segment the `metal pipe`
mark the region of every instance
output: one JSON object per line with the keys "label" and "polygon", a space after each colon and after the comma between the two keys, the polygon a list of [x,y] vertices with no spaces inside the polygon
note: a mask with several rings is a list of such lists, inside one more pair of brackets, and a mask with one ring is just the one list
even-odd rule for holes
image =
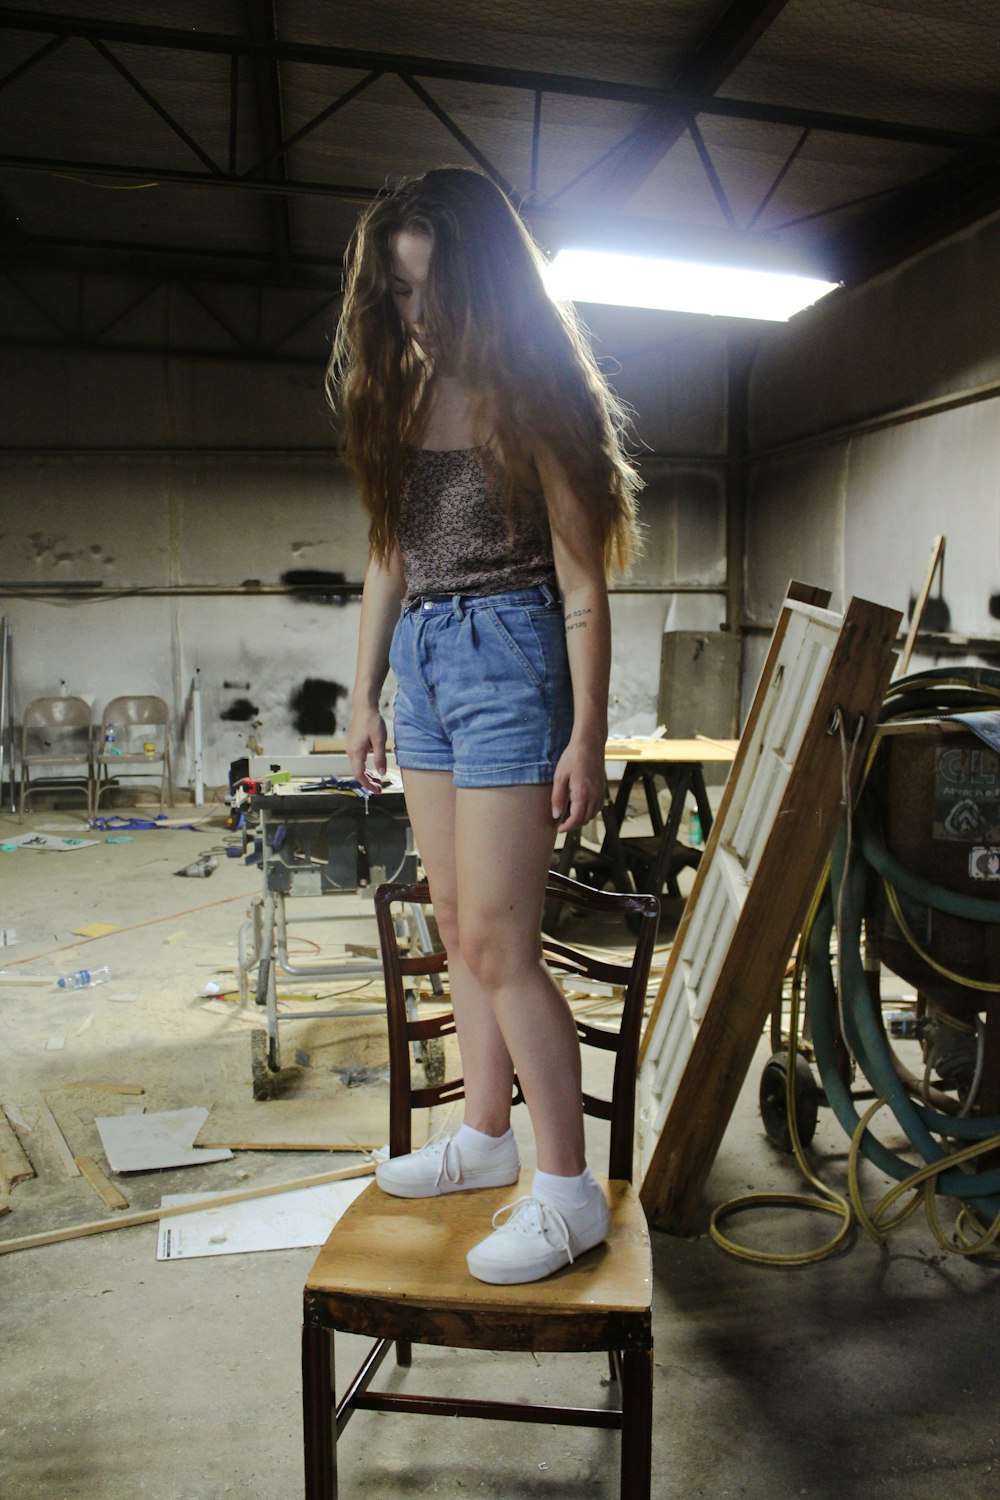
{"label": "metal pipe", "polygon": [[192,687],[192,724],[195,794],[195,805],[199,807],[204,806],[204,778],[200,669],[196,667]]}

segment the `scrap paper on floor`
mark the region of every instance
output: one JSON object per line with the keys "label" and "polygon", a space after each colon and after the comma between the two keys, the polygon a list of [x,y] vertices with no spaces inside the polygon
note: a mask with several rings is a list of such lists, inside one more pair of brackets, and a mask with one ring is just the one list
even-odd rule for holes
{"label": "scrap paper on floor", "polygon": [[[323,1245],[332,1227],[354,1199],[370,1184],[370,1178],[362,1177],[216,1207],[162,1220],[159,1224],[157,1260],[166,1260]],[[164,1196],[160,1207],[191,1203],[214,1195],[201,1193]]]}
{"label": "scrap paper on floor", "polygon": [[114,1172],[134,1172],[201,1164],[230,1159],[234,1153],[227,1148],[200,1148],[192,1145],[208,1114],[206,1107],[192,1107],[180,1110],[97,1118],[96,1123],[109,1165]]}

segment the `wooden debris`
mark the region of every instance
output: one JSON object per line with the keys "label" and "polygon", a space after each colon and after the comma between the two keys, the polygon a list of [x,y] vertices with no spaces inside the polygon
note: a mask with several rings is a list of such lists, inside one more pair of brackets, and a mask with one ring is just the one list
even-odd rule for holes
{"label": "wooden debris", "polygon": [[4,1185],[0,1191],[4,1197],[9,1196],[10,1187],[35,1176],[35,1171],[14,1130],[2,1105],[0,1105],[0,1179]]}
{"label": "wooden debris", "polygon": [[58,1155],[64,1166],[67,1176],[76,1177],[81,1175],[74,1156],[68,1145],[48,1103],[43,1099],[38,1106],[41,1120]]}
{"label": "wooden debris", "polygon": [[0,1241],[0,1255],[153,1222],[166,1218],[297,1190],[374,1173],[374,1163],[367,1162],[360,1165],[336,1170],[282,1183],[223,1194],[186,1204],[180,1204],[123,1214],[117,1218],[94,1221],[68,1228],[42,1232],[6,1241]]}
{"label": "wooden debris", "polygon": [[[354,1151],[376,1149],[388,1140],[389,1116],[388,1086],[345,1088],[312,1098],[281,1100],[213,1107],[195,1139],[196,1147],[228,1147],[234,1150],[293,1150]],[[418,1111],[413,1121],[415,1147],[422,1145],[426,1135],[425,1111]]]}
{"label": "wooden debris", "polygon": [[76,1160],[79,1170],[107,1207],[114,1210],[121,1210],[129,1207],[129,1201],[110,1180],[91,1156],[78,1156]]}

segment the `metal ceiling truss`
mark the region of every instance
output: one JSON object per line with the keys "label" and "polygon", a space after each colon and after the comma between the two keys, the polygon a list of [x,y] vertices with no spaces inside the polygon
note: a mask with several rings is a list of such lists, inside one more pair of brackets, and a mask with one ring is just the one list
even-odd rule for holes
{"label": "metal ceiling truss", "polygon": [[[118,352],[153,353],[161,351],[164,342],[122,332],[123,326],[157,296],[177,295],[190,301],[223,336],[222,341],[207,339],[195,344],[170,340],[171,353],[192,358],[224,358],[239,361],[307,363],[325,362],[339,296],[329,291],[310,298],[304,311],[289,304],[286,289],[272,289],[255,281],[246,283],[246,290],[254,292],[254,301],[243,308],[243,319],[215,305],[205,278],[187,279],[175,276],[114,278],[116,286],[128,280],[142,281],[138,289],[115,312],[95,318],[87,316],[85,292],[93,274],[84,269],[64,272],[71,277],[75,295],[72,299],[60,294],[65,285],[31,285],[14,271],[3,271],[2,280],[53,329],[55,337],[16,337],[3,340],[9,347],[45,347],[57,343],[85,349],[113,349]],[[324,332],[318,352],[302,354],[289,352],[286,346],[312,323],[320,322]],[[71,322],[66,316],[66,302],[71,301],[77,312]],[[221,284],[232,286],[230,277]]]}
{"label": "metal ceiling truss", "polygon": [[[617,209],[686,133],[694,146],[720,211],[728,227],[755,230],[814,133],[825,132],[937,150],[949,155],[939,170],[918,180],[824,207],[768,227],[770,234],[882,200],[871,222],[894,247],[912,245],[932,223],[942,233],[962,196],[984,213],[996,201],[1000,139],[967,133],[713,95],[789,0],[736,0],[664,88],[489,65],[283,41],[278,37],[274,0],[248,0],[249,35],[242,37],[9,8],[0,11],[0,30],[43,34],[45,41],[0,79],[0,92],[43,64],[60,48],[75,39],[90,45],[189,150],[199,165],[185,169],[138,161],[94,161],[0,153],[0,165],[9,169],[251,192],[268,198],[269,246],[261,252],[22,235],[10,214],[2,215],[6,255],[13,263],[81,267],[81,258],[101,257],[100,269],[143,276],[181,287],[215,316],[196,288],[226,268],[226,279],[285,289],[314,289],[329,294],[339,282],[339,260],[296,253],[290,214],[291,198],[316,196],[364,204],[378,188],[289,177],[287,153],[384,77],[397,77],[465,151],[529,212],[552,215],[569,192],[589,176],[593,205],[604,214]],[[113,51],[114,44],[228,56],[228,145],[226,165],[220,164]],[[530,180],[523,192],[510,182],[425,86],[436,80],[529,91],[533,94]],[[545,199],[538,198],[539,165],[543,147],[543,108],[546,95],[631,103],[644,109],[638,124]],[[741,227],[698,122],[699,116],[743,120],[799,130],[798,137],[753,213]],[[282,61],[359,72],[362,76],[292,134],[285,136],[280,73]],[[879,268],[872,234],[854,229],[829,238],[842,264],[859,274]],[[262,144],[251,166],[245,167],[239,103],[242,68],[253,68],[257,109],[254,125]],[[241,351],[276,354],[290,335],[263,344],[255,331],[225,328]],[[122,313],[103,330],[77,330],[83,342],[102,342],[128,314]],[[169,279],[161,275],[166,259],[172,264]]]}
{"label": "metal ceiling truss", "polygon": [[[809,109],[567,75],[279,40],[271,0],[255,0],[248,8],[255,36],[245,38],[138,24],[47,14],[13,7],[0,11],[0,29],[47,33],[50,40],[1,79],[0,90],[43,62],[71,38],[86,40],[125,79],[203,164],[204,173],[167,170],[141,163],[51,160],[8,153],[0,156],[3,166],[33,170],[44,168],[129,177],[157,175],[169,181],[365,199],[377,190],[315,181],[274,180],[262,174],[283,164],[288,151],[381,77],[395,75],[421,100],[478,163],[503,183],[503,176],[417,80],[435,79],[527,90],[535,95],[533,158],[537,162],[543,95],[548,94],[640,104],[654,113],[632,130],[608,156],[609,181],[631,193],[669,146],[700,114],[877,139],[996,161],[1000,156],[1000,141],[991,137]],[[225,55],[230,58],[230,143],[228,168],[222,168],[112,52],[110,42],[138,46]],[[290,137],[282,139],[277,65],[281,60],[363,72],[365,76]],[[742,20],[740,30],[719,25],[719,38],[696,67],[701,48],[681,78],[716,88],[788,0],[750,0],[729,9]],[[237,91],[240,62],[246,58],[264,70],[260,99],[271,102],[266,155],[249,169],[239,172]],[[506,184],[518,198],[531,198]],[[638,152],[642,157],[641,173],[634,160]]]}

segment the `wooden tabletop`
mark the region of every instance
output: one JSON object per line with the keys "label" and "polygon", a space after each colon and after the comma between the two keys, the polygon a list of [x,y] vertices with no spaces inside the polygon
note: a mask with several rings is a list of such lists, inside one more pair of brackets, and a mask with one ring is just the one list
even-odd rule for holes
{"label": "wooden tabletop", "polygon": [[611,762],[660,763],[729,763],[734,761],[739,740],[726,740],[700,737],[676,739],[629,738],[608,739],[605,749],[605,760]]}

